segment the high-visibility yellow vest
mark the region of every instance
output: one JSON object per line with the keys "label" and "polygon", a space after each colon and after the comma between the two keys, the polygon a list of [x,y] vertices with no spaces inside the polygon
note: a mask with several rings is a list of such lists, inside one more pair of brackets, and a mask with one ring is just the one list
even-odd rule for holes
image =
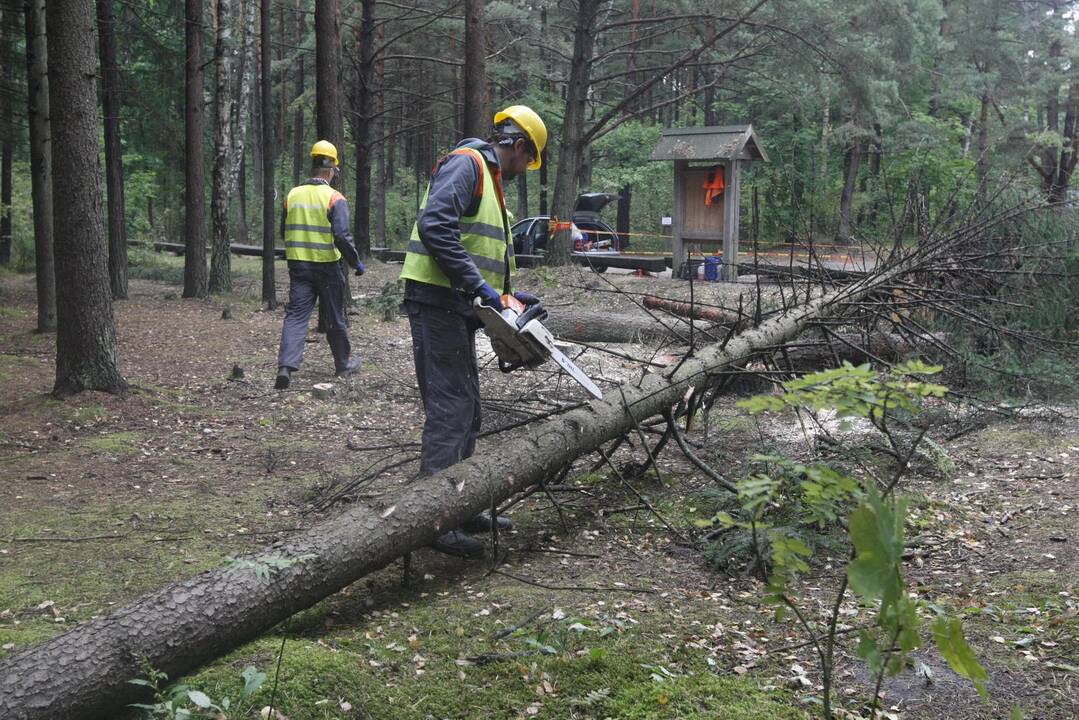
{"label": "high-visibility yellow vest", "polygon": [[[512,244],[508,231],[509,224],[505,212],[505,203],[499,177],[491,172],[481,152],[473,148],[460,148],[449,153],[471,155],[476,162],[480,175],[478,208],[475,214],[460,217],[461,243],[485,281],[497,290],[508,293],[507,278],[516,270]],[[420,239],[417,222],[413,227],[402,272],[401,278],[452,288],[451,282],[430,255]],[[421,212],[426,203],[430,188],[429,184],[421,204]]]}
{"label": "high-visibility yellow vest", "polygon": [[288,194],[285,205],[287,212],[285,223],[285,247],[287,260],[335,263],[341,259],[341,254],[335,245],[328,211],[333,204],[344,199],[342,194],[326,184],[305,184],[293,188]]}

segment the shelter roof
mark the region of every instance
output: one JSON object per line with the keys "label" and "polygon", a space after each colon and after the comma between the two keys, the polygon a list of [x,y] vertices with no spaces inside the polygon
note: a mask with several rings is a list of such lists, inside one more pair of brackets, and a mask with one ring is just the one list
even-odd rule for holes
{"label": "shelter roof", "polygon": [[650,158],[654,161],[670,160],[695,161],[713,161],[735,159],[768,161],[768,157],[751,125],[736,125],[732,126],[720,126],[665,129]]}

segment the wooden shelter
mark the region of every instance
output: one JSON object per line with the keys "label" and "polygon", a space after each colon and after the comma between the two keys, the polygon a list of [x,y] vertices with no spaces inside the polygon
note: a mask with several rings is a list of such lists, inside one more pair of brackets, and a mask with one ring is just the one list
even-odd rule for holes
{"label": "wooden shelter", "polygon": [[743,164],[756,160],[769,160],[751,125],[686,128],[669,128],[664,131],[650,158],[654,161],[674,161],[674,202],[672,216],[673,270],[675,277],[681,276],[687,269],[689,245],[711,246],[723,252],[719,278],[725,281],[737,280],[740,194],[740,170]]}

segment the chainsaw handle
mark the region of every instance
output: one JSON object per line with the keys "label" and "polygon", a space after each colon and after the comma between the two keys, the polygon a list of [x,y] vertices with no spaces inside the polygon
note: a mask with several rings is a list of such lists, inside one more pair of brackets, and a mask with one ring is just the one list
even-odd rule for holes
{"label": "chainsaw handle", "polygon": [[526,305],[511,294],[502,294],[501,299],[504,308],[510,309],[514,311],[519,315],[525,311],[527,307]]}

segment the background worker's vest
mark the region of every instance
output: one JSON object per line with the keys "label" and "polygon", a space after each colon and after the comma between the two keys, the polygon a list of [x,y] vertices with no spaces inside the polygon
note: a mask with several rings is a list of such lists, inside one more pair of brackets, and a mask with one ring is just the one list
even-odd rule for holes
{"label": "background worker's vest", "polygon": [[[477,267],[484,280],[498,291],[509,292],[508,277],[516,270],[512,244],[509,240],[508,221],[505,215],[505,204],[501,189],[480,151],[466,147],[452,151],[450,155],[470,154],[476,162],[480,173],[478,192],[479,202],[475,214],[462,216],[460,220],[461,244]],[[402,272],[400,277],[449,288],[453,285],[430,255],[420,239],[417,222],[413,227]],[[429,184],[420,208],[425,207],[430,189]]]}
{"label": "background worker's vest", "polygon": [[331,205],[343,196],[329,185],[321,184],[306,184],[295,187],[289,192],[286,202],[285,238],[286,258],[290,260],[333,263],[341,260],[341,254],[335,246],[331,223],[328,217],[328,211]]}

